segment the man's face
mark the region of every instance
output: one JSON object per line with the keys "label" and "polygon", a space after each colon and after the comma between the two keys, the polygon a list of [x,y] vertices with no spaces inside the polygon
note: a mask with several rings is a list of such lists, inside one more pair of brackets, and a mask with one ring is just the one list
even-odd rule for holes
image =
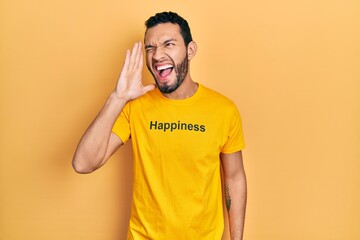
{"label": "man's face", "polygon": [[148,29],[145,36],[146,63],[149,70],[153,76],[160,91],[164,93],[170,93],[176,90],[181,84],[185,78],[188,72],[188,59],[187,50],[182,36],[180,33],[180,28],[177,24],[167,23],[163,23]]}

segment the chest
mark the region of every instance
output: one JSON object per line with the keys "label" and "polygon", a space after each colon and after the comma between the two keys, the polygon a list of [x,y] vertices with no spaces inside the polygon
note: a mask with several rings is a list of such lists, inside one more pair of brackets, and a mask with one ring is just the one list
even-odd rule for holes
{"label": "chest", "polygon": [[130,121],[132,138],[136,138],[139,143],[146,144],[151,144],[151,147],[158,149],[166,149],[170,151],[181,151],[185,154],[198,154],[200,158],[210,154],[217,156],[220,152],[222,147],[227,139],[229,126],[226,115],[226,112],[222,112],[221,109],[215,109],[210,106],[205,105],[200,107],[182,106],[156,106],[139,108],[134,110],[131,115]]}

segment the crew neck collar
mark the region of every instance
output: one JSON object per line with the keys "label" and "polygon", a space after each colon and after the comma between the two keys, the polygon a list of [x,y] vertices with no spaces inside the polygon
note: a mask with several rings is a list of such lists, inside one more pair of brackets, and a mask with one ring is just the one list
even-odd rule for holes
{"label": "crew neck collar", "polygon": [[197,90],[195,92],[192,96],[182,99],[173,99],[165,97],[160,91],[160,90],[156,88],[156,90],[160,98],[165,101],[170,103],[179,104],[191,103],[192,102],[199,98],[203,89],[203,87],[200,83],[196,83],[198,86]]}

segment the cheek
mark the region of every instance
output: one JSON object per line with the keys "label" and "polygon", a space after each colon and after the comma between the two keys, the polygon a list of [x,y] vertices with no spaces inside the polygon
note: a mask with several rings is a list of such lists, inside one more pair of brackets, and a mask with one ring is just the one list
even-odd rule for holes
{"label": "cheek", "polygon": [[176,64],[180,64],[184,59],[185,57],[186,59],[187,53],[185,49],[179,49],[176,51],[172,52],[170,56],[176,63]]}
{"label": "cheek", "polygon": [[146,64],[148,68],[151,67],[151,57],[148,55],[146,55],[145,61],[146,59]]}

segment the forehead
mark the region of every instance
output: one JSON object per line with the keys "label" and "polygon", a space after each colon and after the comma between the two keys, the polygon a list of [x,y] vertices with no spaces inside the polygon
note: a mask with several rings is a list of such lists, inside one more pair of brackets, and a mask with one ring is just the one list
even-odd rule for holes
{"label": "forehead", "polygon": [[145,34],[145,44],[149,44],[162,43],[167,40],[171,39],[175,39],[178,41],[183,41],[180,28],[178,24],[168,23],[162,23],[150,28],[149,28]]}

